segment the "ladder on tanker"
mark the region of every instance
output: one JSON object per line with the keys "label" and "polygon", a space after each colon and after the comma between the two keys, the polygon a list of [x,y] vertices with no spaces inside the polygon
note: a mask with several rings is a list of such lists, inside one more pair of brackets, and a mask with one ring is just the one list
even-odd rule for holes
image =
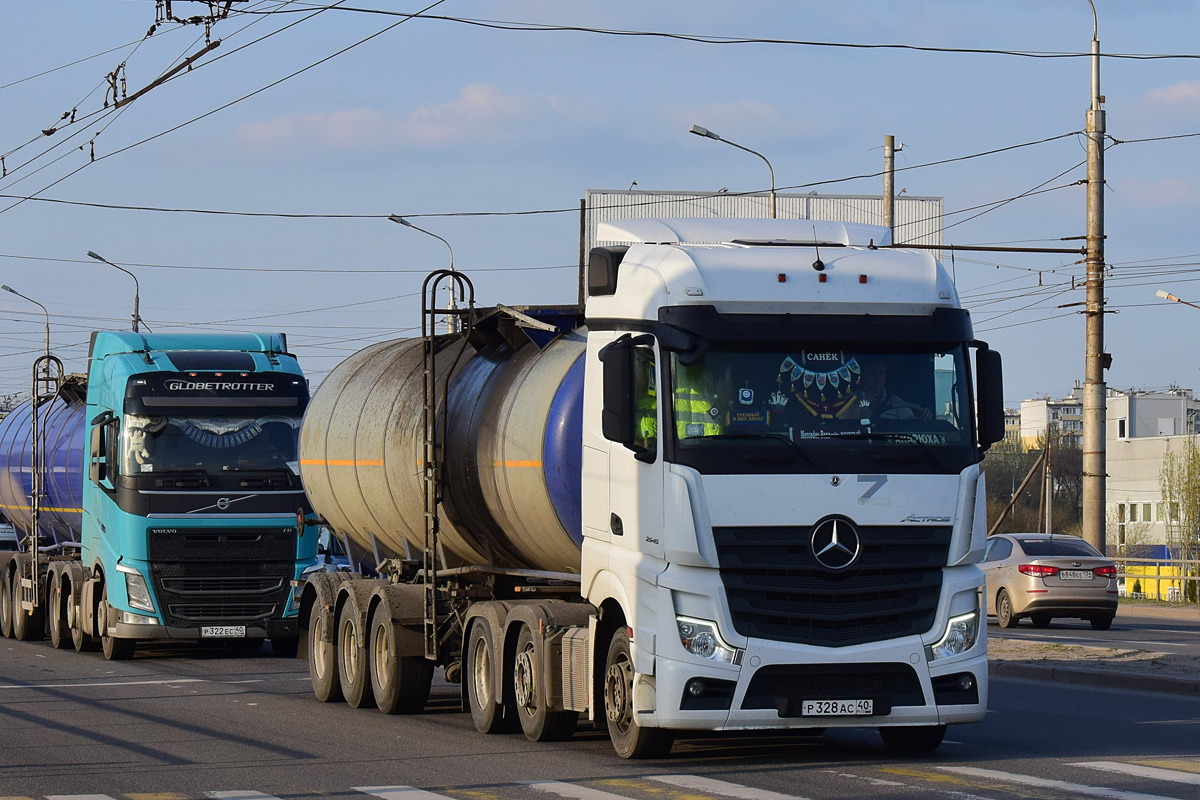
{"label": "ladder on tanker", "polygon": [[26,561],[29,567],[28,575],[23,570],[19,576],[20,597],[18,610],[31,613],[39,606],[38,599],[41,595],[39,562],[40,522],[46,498],[46,486],[48,474],[47,434],[44,407],[48,410],[49,405],[57,398],[63,384],[64,368],[62,361],[48,353],[37,358],[33,363],[31,413],[31,527],[26,544],[29,557]]}
{"label": "ladder on tanker", "polygon": [[[422,286],[423,398],[422,419],[424,440],[422,456],[425,528],[423,558],[424,598],[424,642],[426,659],[438,660],[440,645],[437,576],[442,554],[439,541],[441,508],[443,500],[442,475],[448,415],[446,407],[450,379],[467,345],[474,322],[474,286],[468,277],[451,269],[442,269],[429,273]],[[446,317],[450,335],[460,334],[461,341],[451,363],[443,371],[444,376],[439,390],[437,363],[438,342],[435,327],[439,314]],[[448,307],[438,307],[436,300],[438,290],[449,289],[450,301]],[[440,431],[438,415],[439,405],[441,409]]]}

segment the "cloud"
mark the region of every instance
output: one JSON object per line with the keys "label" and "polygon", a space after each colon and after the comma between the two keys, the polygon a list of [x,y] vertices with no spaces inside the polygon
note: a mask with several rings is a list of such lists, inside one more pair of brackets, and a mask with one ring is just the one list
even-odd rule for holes
{"label": "cloud", "polygon": [[1191,185],[1185,180],[1177,178],[1165,178],[1155,181],[1138,178],[1131,178],[1120,182],[1119,187],[1120,192],[1138,205],[1160,207],[1177,206],[1192,202],[1194,195]]}
{"label": "cloud", "polygon": [[350,151],[399,144],[430,147],[451,143],[502,139],[515,131],[518,123],[527,130],[532,117],[561,113],[559,103],[553,98],[534,98],[504,93],[493,84],[476,84],[465,87],[456,99],[446,103],[426,106],[416,109],[403,119],[391,119],[376,109],[366,107],[322,113],[294,114],[248,124],[237,130],[237,139],[245,145],[256,148],[313,145],[329,149]]}
{"label": "cloud", "polygon": [[1200,81],[1184,81],[1173,85],[1152,90],[1145,95],[1144,101],[1148,108],[1159,111],[1195,113],[1200,111]]}

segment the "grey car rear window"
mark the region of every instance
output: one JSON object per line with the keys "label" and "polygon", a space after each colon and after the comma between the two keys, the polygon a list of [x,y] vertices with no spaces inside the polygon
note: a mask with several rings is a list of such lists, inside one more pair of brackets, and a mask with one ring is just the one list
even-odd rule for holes
{"label": "grey car rear window", "polygon": [[1086,542],[1080,539],[1063,537],[1052,539],[1017,539],[1026,555],[1037,557],[1044,556],[1075,556],[1102,557],[1100,553]]}

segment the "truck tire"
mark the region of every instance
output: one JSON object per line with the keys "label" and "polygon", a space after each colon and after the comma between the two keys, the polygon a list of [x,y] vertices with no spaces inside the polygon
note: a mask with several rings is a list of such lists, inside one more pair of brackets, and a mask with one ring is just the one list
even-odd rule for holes
{"label": "truck tire", "polygon": [[919,753],[929,753],[935,751],[943,741],[946,731],[947,725],[933,725],[931,726],[908,726],[880,727],[879,732],[886,746],[893,752],[914,754]]}
{"label": "truck tire", "polygon": [[1006,629],[1015,627],[1019,620],[1013,613],[1012,601],[1006,589],[1001,589],[996,601],[997,619],[999,626]]}
{"label": "truck tire", "polygon": [[35,608],[29,612],[23,611],[20,601],[20,572],[11,577],[12,589],[11,602],[13,625],[13,637],[21,641],[31,641],[43,639],[45,635],[45,606],[41,603],[39,598]]}
{"label": "truck tire", "polygon": [[380,602],[371,615],[370,657],[369,664],[372,694],[379,710],[386,714],[413,714],[421,712],[427,703],[430,693],[434,664],[422,656],[399,656],[395,626],[388,604]]}
{"label": "truck tire", "polygon": [[9,572],[5,567],[0,575],[0,637],[11,638],[13,634],[12,592],[10,585]]}
{"label": "truck tire", "polygon": [[69,600],[69,596],[64,598],[61,590],[62,584],[62,578],[61,573],[55,572],[50,577],[45,607],[47,616],[50,644],[55,649],[65,649],[72,644],[66,615],[66,605]]}
{"label": "truck tire", "polygon": [[613,635],[607,652],[604,677],[604,707],[610,739],[618,755],[623,758],[632,759],[665,757],[669,752],[674,742],[673,733],[664,729],[642,727],[637,721],[633,712],[633,696],[632,685],[634,672],[631,655],[630,638],[626,629],[623,625]]}
{"label": "truck tire", "polygon": [[518,638],[513,668],[513,693],[516,700],[517,717],[527,739],[536,742],[565,740],[572,737],[579,713],[571,711],[549,711],[546,695],[546,677],[535,639],[528,625],[522,624]]}
{"label": "truck tire", "polygon": [[108,634],[108,613],[107,592],[106,584],[102,590],[98,618],[98,626],[101,631],[101,648],[105,659],[110,661],[127,660],[133,658],[135,647],[135,640],[116,636]]}
{"label": "truck tire", "polygon": [[308,640],[309,644],[309,665],[310,679],[315,696],[322,702],[337,702],[343,700],[338,670],[336,631],[332,642],[326,640],[326,635],[333,623],[331,611],[321,604],[315,602],[310,611]]}
{"label": "truck tire", "polygon": [[506,707],[495,695],[496,682],[494,672],[500,665],[493,642],[489,625],[482,619],[477,618],[471,626],[468,640],[466,672],[464,679],[473,723],[478,731],[485,734],[510,733],[516,731],[515,709],[510,706]]}
{"label": "truck tire", "polygon": [[338,673],[342,694],[347,704],[354,708],[369,708],[375,705],[374,698],[371,689],[365,631],[361,629],[358,615],[351,602],[345,602],[339,611],[337,625],[337,651]]}

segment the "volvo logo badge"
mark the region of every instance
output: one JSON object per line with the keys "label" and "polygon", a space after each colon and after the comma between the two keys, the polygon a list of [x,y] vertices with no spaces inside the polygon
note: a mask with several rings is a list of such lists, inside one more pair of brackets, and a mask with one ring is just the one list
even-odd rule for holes
{"label": "volvo logo badge", "polygon": [[842,570],[852,565],[858,558],[861,548],[860,534],[853,524],[844,518],[831,517],[821,521],[813,529],[811,537],[811,546],[814,557],[819,564],[829,570]]}
{"label": "volvo logo badge", "polygon": [[222,497],[217,500],[216,504],[217,508],[223,511],[228,509],[230,502],[229,498]]}

